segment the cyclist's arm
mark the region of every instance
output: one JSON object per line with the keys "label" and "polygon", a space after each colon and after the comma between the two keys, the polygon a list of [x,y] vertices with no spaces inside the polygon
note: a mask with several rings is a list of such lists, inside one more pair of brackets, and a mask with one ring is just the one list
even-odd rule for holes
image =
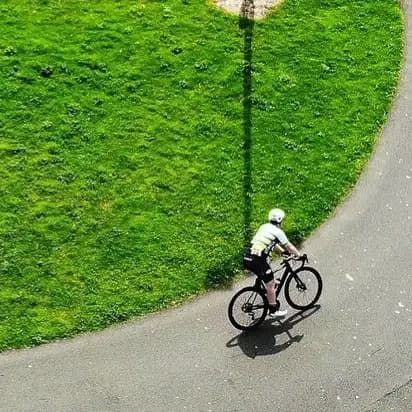
{"label": "cyclist's arm", "polygon": [[281,254],[285,253],[285,248],[281,246],[278,244],[277,243],[274,247],[274,248],[277,252]]}
{"label": "cyclist's arm", "polygon": [[281,246],[285,249],[290,253],[296,256],[301,256],[300,252],[297,249],[291,242],[289,242]]}
{"label": "cyclist's arm", "polygon": [[288,239],[286,235],[283,230],[279,229],[277,234],[276,236],[279,242],[278,244],[283,251],[285,249],[291,254],[299,257],[301,255],[299,251],[297,249]]}

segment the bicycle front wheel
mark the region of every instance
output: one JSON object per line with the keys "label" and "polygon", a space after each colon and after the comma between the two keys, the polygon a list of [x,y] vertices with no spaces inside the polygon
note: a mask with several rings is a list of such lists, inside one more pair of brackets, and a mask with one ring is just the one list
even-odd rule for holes
{"label": "bicycle front wheel", "polygon": [[322,280],[320,274],[313,268],[307,266],[299,269],[290,274],[285,283],[285,297],[287,302],[292,308],[300,310],[305,310],[313,307],[320,297],[322,289]]}
{"label": "bicycle front wheel", "polygon": [[261,291],[257,290],[253,287],[246,287],[235,294],[229,303],[228,312],[229,319],[233,326],[241,330],[249,330],[259,326],[264,320],[268,311],[268,301],[265,295]]}

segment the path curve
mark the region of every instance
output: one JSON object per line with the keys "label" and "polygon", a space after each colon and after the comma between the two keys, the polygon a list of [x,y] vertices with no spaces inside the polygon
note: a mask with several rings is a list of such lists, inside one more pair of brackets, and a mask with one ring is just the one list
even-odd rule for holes
{"label": "path curve", "polygon": [[399,94],[372,160],[351,196],[304,246],[325,278],[325,288],[320,307],[302,317],[292,313],[282,324],[268,322],[254,334],[239,334],[226,320],[226,306],[234,290],[211,293],[177,309],[67,341],[58,342],[31,350],[14,351],[0,354],[0,411],[20,411],[177,411],[335,411],[388,410],[394,404],[396,411],[411,411],[412,336],[412,139],[412,0],[405,0],[406,32],[406,57]]}

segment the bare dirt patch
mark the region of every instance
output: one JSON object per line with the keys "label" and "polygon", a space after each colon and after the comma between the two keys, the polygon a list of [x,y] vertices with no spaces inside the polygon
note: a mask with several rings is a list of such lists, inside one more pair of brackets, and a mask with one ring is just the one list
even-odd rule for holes
{"label": "bare dirt patch", "polygon": [[214,0],[215,5],[230,13],[246,16],[250,18],[262,18],[276,6],[284,2],[286,0]]}

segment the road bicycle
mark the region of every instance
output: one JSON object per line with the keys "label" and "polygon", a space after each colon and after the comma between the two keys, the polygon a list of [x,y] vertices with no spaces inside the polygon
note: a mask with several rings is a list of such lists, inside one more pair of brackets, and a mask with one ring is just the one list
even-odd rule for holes
{"label": "road bicycle", "polygon": [[[292,308],[299,310],[306,310],[313,307],[319,299],[322,291],[322,280],[320,275],[317,270],[312,267],[306,265],[308,259],[306,255],[301,256],[303,257],[284,256],[281,263],[281,269],[284,268],[284,272],[280,278],[276,279],[276,294],[278,298],[283,287],[285,285],[284,293],[286,301]],[[228,307],[228,313],[229,319],[233,326],[241,330],[249,330],[257,327],[262,324],[269,310],[269,303],[267,298],[265,285],[261,279],[254,273],[257,277],[254,286],[245,287],[237,292],[232,298]],[[293,268],[291,264],[292,261],[301,262],[299,267]]]}

